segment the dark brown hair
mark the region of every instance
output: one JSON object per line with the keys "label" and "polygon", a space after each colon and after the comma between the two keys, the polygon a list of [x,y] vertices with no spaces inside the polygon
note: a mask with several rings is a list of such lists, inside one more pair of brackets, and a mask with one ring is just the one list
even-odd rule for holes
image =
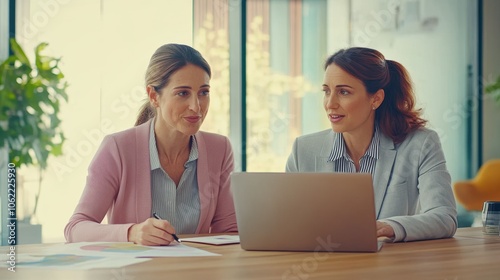
{"label": "dark brown hair", "polygon": [[406,69],[398,62],[386,59],[379,51],[370,48],[354,47],[353,48],[343,49],[337,52],[328,58],[325,63],[325,69],[332,63],[338,66],[350,74],[362,81],[368,93],[372,94],[376,93],[379,89],[383,89],[385,93],[384,100],[375,113],[375,119],[383,133],[391,138],[395,143],[399,143],[403,141],[409,133],[425,125],[427,121],[421,118],[421,109],[415,109],[415,98],[410,77]]}
{"label": "dark brown hair", "polygon": [[[188,64],[192,64],[201,68],[211,77],[211,70],[209,65],[199,52],[190,46],[179,44],[165,44],[157,49],[151,58],[145,76],[145,82],[146,86],[152,86],[158,94],[168,83],[171,76],[177,71]],[[150,104],[148,99],[141,108],[135,124],[136,126],[144,123],[155,116],[156,112],[154,108]]]}

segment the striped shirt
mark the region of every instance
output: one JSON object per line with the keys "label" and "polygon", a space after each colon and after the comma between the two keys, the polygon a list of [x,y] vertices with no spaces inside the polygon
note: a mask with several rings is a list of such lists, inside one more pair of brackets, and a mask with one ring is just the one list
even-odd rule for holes
{"label": "striped shirt", "polygon": [[191,148],[188,160],[184,165],[185,169],[182,175],[178,187],[175,183],[163,169],[160,163],[154,131],[154,120],[151,124],[149,141],[150,151],[151,179],[152,207],[152,213],[155,212],[163,219],[169,221],[171,225],[175,228],[177,234],[190,234],[195,233],[198,226],[200,214],[200,206],[197,177],[197,169],[198,149],[195,137],[191,135]]}
{"label": "striped shirt", "polygon": [[[356,173],[356,169],[355,165],[353,161],[347,152],[345,142],[341,133],[336,138],[333,144],[332,150],[328,159],[328,161],[335,163],[335,172]],[[373,134],[372,140],[367,150],[360,160],[360,173],[370,173],[373,179],[376,163],[379,156],[379,140],[380,138],[378,126],[375,126],[374,136]]]}

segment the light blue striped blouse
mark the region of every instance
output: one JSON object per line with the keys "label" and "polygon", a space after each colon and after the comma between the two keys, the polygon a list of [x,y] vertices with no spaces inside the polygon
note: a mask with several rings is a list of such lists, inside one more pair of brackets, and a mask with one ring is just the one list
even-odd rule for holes
{"label": "light blue striped blouse", "polygon": [[[333,144],[333,148],[329,157],[329,161],[335,161],[335,172],[340,172],[355,173],[356,169],[353,161],[348,154],[346,150],[345,142],[341,134],[338,136]],[[373,180],[377,160],[379,157],[380,134],[378,125],[375,125],[375,130],[369,147],[360,160],[360,172],[365,173],[370,173]],[[384,218],[382,221],[390,225],[394,229],[395,235],[393,240],[402,240],[406,237],[406,233],[401,224]]]}
{"label": "light blue striped blouse", "polygon": [[191,135],[191,148],[188,160],[184,165],[185,169],[182,175],[178,187],[164,170],[161,166],[158,153],[154,131],[154,120],[151,124],[149,141],[150,149],[151,179],[152,207],[152,213],[156,212],[162,219],[167,220],[174,226],[177,234],[190,234],[195,233],[199,222],[200,210],[200,206],[197,177],[197,169],[198,149],[195,137]]}
{"label": "light blue striped blouse", "polygon": [[[341,137],[337,137],[333,145],[328,161],[335,162],[335,172],[356,173],[356,169],[355,165],[353,161],[347,152],[345,142],[343,136],[339,135]],[[380,139],[378,126],[376,124],[375,128],[374,135],[370,144],[367,150],[360,160],[360,173],[370,173],[373,179],[376,163],[379,156],[379,139]]]}

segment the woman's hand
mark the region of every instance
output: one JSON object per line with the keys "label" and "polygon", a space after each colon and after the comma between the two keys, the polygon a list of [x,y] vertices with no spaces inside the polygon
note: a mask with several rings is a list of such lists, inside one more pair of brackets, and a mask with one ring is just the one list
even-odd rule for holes
{"label": "woman's hand", "polygon": [[377,228],[377,237],[381,237],[394,238],[395,236],[394,229],[388,224],[384,222],[380,222],[378,221],[376,222]]}
{"label": "woman's hand", "polygon": [[176,231],[173,227],[168,221],[151,218],[148,218],[147,220],[139,224],[136,224],[130,227],[128,231],[128,240],[137,244],[145,245],[149,246],[164,245],[169,245],[174,239],[172,235]]}

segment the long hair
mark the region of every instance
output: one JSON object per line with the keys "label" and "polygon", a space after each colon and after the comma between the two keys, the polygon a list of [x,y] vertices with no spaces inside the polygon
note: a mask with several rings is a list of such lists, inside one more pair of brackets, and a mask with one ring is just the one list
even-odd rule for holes
{"label": "long hair", "polygon": [[[211,70],[209,65],[199,52],[190,46],[179,44],[165,44],[158,48],[152,56],[146,71],[145,80],[146,86],[151,86],[159,93],[168,83],[171,76],[177,71],[188,64],[192,64],[201,68],[211,77]],[[155,109],[150,104],[149,100],[146,100],[139,112],[135,125],[139,125],[154,117],[156,113]]]}
{"label": "long hair", "polygon": [[379,89],[383,89],[385,93],[385,98],[375,113],[375,119],[383,133],[391,138],[395,143],[399,143],[403,141],[409,133],[421,127],[424,127],[427,121],[421,118],[421,109],[415,109],[415,99],[411,79],[405,67],[396,61],[388,60],[378,51],[370,48],[354,47],[353,48],[343,49],[337,52],[328,58],[325,63],[325,69],[332,63],[336,65],[353,76],[362,81],[366,89],[369,94],[375,94]]}

